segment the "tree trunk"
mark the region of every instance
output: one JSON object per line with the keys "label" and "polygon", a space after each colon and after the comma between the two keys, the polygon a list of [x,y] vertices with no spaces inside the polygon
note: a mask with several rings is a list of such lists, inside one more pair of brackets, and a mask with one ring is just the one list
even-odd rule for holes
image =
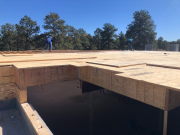
{"label": "tree trunk", "polygon": [[25,52],[27,49],[27,36],[26,39],[25,48]]}
{"label": "tree trunk", "polygon": [[12,51],[12,46],[9,40],[9,50]]}

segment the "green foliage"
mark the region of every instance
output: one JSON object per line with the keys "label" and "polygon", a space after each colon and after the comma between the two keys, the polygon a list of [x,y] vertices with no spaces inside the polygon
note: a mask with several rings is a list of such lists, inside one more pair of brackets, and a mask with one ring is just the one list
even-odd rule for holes
{"label": "green foliage", "polygon": [[159,37],[157,41],[158,48],[160,49],[164,49],[163,44],[162,46],[163,41],[163,37]]}
{"label": "green foliage", "polygon": [[39,35],[37,34],[33,35],[31,39],[32,43],[30,44],[32,45],[30,49],[33,50],[35,50],[42,49],[42,45],[43,45],[47,37],[47,33],[43,33]]}
{"label": "green foliage", "polygon": [[101,45],[100,47],[101,43],[101,34],[102,30],[99,28],[97,28],[94,32],[94,43],[98,50],[102,49],[101,48]]}
{"label": "green foliage", "polygon": [[67,33],[68,36],[70,41],[71,46],[73,46],[73,49],[76,50],[83,50],[83,46],[82,46],[80,38],[82,38],[80,37],[85,35],[85,31],[81,29],[78,30],[76,29],[72,26],[68,26]]}
{"label": "green foliage", "polygon": [[37,22],[32,20],[31,19],[31,18],[25,15],[20,21],[19,24],[16,24],[16,28],[18,32],[18,36],[22,38],[23,39],[25,40],[22,42],[25,42],[24,46],[24,50],[30,49],[30,40],[31,36],[40,32],[40,26],[37,26]]}
{"label": "green foliage", "polygon": [[157,41],[158,49],[165,50],[169,50],[169,43],[165,40],[163,40],[163,37],[159,37]]}
{"label": "green foliage", "polygon": [[119,44],[118,49],[123,50],[125,49],[125,47],[127,40],[123,32],[121,31],[119,34]]}
{"label": "green foliage", "polygon": [[59,45],[56,45],[57,41],[61,40],[62,39],[58,39],[62,36],[66,35],[66,26],[64,25],[65,21],[59,18],[61,17],[56,13],[49,12],[51,13],[47,15],[46,15],[44,19],[44,23],[43,27],[46,31],[47,29],[49,34],[52,38],[53,40],[53,47],[54,45],[55,49],[59,49],[58,48]]}
{"label": "green foliage", "polygon": [[153,20],[152,19],[148,11],[142,10],[140,11],[135,11],[135,13],[133,15],[133,19],[134,19],[127,27],[126,37],[129,38],[133,38],[134,40],[135,49],[144,49],[145,45],[146,44],[150,44],[154,42],[157,33],[155,31],[156,27]]}
{"label": "green foliage", "polygon": [[15,49],[14,48],[15,44],[14,45],[15,41],[15,25],[14,25],[7,23],[6,24],[1,26],[1,31],[0,29],[1,34],[1,38],[2,44],[1,49],[3,50],[7,50],[11,51]]}
{"label": "green foliage", "polygon": [[114,27],[115,26],[110,24],[110,23],[105,23],[103,29],[103,31],[101,33],[101,39],[102,45],[102,49],[108,49],[109,50],[113,48],[113,46],[112,48],[113,44],[115,33],[118,29]]}

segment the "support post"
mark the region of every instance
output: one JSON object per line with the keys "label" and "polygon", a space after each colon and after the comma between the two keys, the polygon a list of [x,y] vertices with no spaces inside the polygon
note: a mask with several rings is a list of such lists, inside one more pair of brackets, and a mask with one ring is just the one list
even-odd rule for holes
{"label": "support post", "polygon": [[80,79],[80,67],[78,67],[78,79]]}
{"label": "support post", "polygon": [[20,104],[28,102],[27,101],[27,88],[19,89],[17,86],[16,89],[16,97],[18,101]]}
{"label": "support post", "polygon": [[167,135],[167,131],[168,117],[169,103],[170,98],[169,100],[169,94],[170,90],[168,89],[166,89],[165,98],[165,105],[164,114],[163,127],[163,135]]}
{"label": "support post", "polygon": [[89,135],[93,135],[93,92],[89,92]]}
{"label": "support post", "polygon": [[167,127],[168,115],[168,111],[164,111],[164,117],[163,130],[163,135],[167,135]]}
{"label": "support post", "polygon": [[164,110],[159,109],[159,131],[158,129],[159,133],[161,133],[162,135],[163,129],[163,122],[164,114]]}

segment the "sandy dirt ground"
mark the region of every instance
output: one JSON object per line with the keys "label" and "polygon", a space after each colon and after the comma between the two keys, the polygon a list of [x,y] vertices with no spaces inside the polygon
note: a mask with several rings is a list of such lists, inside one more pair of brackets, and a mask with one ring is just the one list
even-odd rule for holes
{"label": "sandy dirt ground", "polygon": [[0,135],[30,135],[30,134],[27,128],[22,120],[22,119],[19,114],[19,112],[15,109],[12,109],[8,110],[0,111]]}

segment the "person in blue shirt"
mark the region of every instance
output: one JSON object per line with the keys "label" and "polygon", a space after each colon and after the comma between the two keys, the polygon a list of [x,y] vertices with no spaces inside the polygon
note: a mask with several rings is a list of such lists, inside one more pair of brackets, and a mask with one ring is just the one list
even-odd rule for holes
{"label": "person in blue shirt", "polygon": [[46,45],[47,42],[47,50],[52,51],[52,42],[51,38],[48,37],[44,43],[43,46],[42,51],[44,50],[44,46]]}
{"label": "person in blue shirt", "polygon": [[127,43],[128,47],[128,51],[131,50],[132,51],[133,50],[132,45],[133,39],[128,39]]}

